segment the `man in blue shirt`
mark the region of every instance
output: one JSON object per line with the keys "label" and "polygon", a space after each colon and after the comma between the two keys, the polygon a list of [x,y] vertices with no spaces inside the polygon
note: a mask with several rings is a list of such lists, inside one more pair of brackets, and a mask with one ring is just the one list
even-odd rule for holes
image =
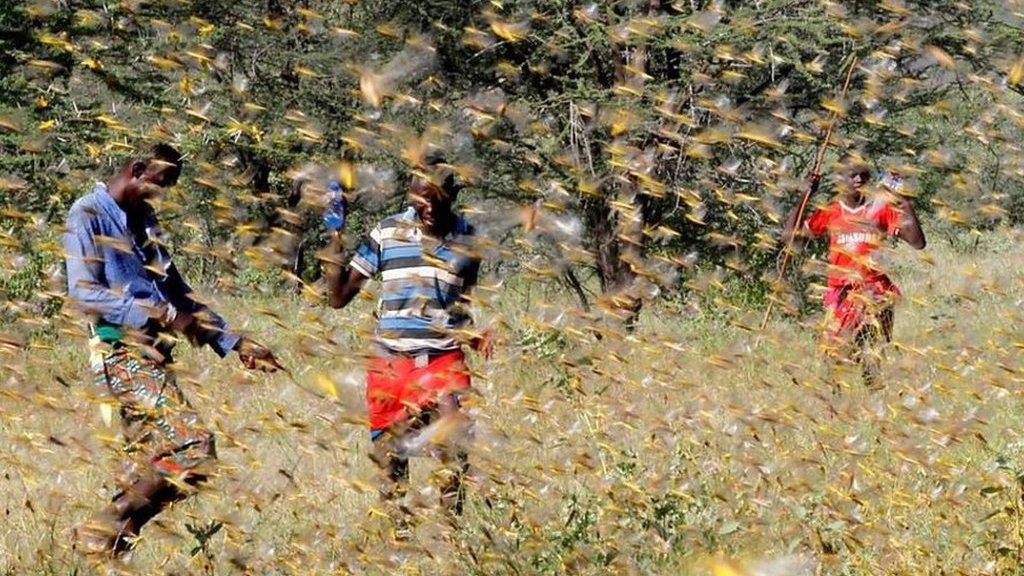
{"label": "man in blue shirt", "polygon": [[198,484],[206,478],[215,455],[213,434],[206,429],[175,382],[171,361],[172,347],[179,336],[210,347],[222,357],[235,350],[246,367],[271,372],[281,368],[271,351],[247,337],[231,332],[224,320],[197,298],[177,270],[164,244],[155,214],[147,200],[176,184],[183,164],[180,154],[169,145],[157,145],[148,157],[128,162],[109,184],[98,183],[91,193],[78,199],[70,209],[63,241],[66,258],[69,300],[91,320],[91,361],[97,384],[118,402],[129,457],[127,474],[118,480],[121,489],[110,505],[76,530],[76,545],[90,555],[115,556],[131,548],[142,526],[170,503],[187,495],[179,487]]}
{"label": "man in blue shirt", "polygon": [[[468,468],[465,437],[468,433],[468,419],[460,408],[460,396],[470,388],[470,379],[461,348],[465,345],[489,354],[489,337],[471,331],[468,294],[476,283],[481,260],[473,226],[453,210],[459,187],[454,170],[437,156],[414,179],[409,192],[409,208],[380,222],[362,243],[345,271],[341,267],[342,234],[336,234],[328,250],[326,269],[329,303],[334,309],[347,306],[371,277],[381,278],[381,292],[376,314],[375,353],[368,370],[366,398],[373,449],[372,457],[380,470],[382,498],[390,507],[404,496],[409,473],[408,458],[426,445],[442,461],[441,502],[451,513],[460,514],[464,495],[462,480]],[[399,537],[406,535],[405,510],[391,512],[399,527]]]}

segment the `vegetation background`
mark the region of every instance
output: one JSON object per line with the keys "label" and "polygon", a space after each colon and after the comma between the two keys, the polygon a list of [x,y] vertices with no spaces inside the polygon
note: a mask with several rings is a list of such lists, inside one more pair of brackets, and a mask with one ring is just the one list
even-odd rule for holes
{"label": "vegetation background", "polygon": [[[65,306],[59,235],[68,205],[135,152],[161,139],[189,153],[185,176],[159,207],[182,269],[239,325],[278,346],[297,378],[255,379],[201,351],[181,358],[196,403],[220,431],[225,473],[204,497],[175,508],[135,558],[140,572],[287,573],[298,571],[535,573],[664,572],[728,568],[700,560],[722,554],[763,573],[1019,573],[1022,555],[1018,344],[1020,243],[1012,227],[1024,220],[1021,142],[1024,52],[1019,1],[887,1],[409,2],[141,0],[6,0],[0,8],[0,322],[3,495],[8,532],[0,545],[0,569],[12,573],[68,573],[81,569],[65,546],[67,529],[106,495],[115,429],[106,427],[88,393],[82,322]],[[400,205],[409,171],[430,147],[442,148],[470,184],[461,201],[488,239],[489,277],[478,294],[481,323],[497,327],[505,342],[495,363],[478,363],[478,483],[465,524],[454,531],[431,518],[411,546],[396,551],[382,543],[373,506],[359,398],[369,307],[338,315],[323,308],[316,251],[324,243],[316,185],[343,158],[358,166],[350,238]],[[877,169],[906,173],[933,245],[921,256],[900,249],[887,259],[905,290],[886,390],[875,394],[822,375],[814,347],[819,260],[813,251],[785,284],[776,281],[778,219],[796,202],[826,124],[839,118],[828,165],[845,150],[859,150]],[[775,296],[785,318],[759,333],[760,311]],[[851,62],[855,67],[847,98],[839,88]],[[313,184],[298,195],[293,183],[302,174]]]}

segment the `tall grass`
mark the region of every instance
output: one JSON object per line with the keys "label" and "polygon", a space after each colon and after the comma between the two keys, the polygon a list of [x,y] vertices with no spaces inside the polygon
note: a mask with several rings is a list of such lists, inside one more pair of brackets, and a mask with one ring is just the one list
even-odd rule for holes
{"label": "tall grass", "polygon": [[[689,306],[651,305],[634,333],[606,327],[600,340],[569,298],[527,302],[514,290],[481,291],[489,307],[481,316],[498,327],[504,342],[491,362],[474,359],[476,393],[468,406],[476,421],[470,506],[456,526],[444,521],[428,479],[429,461],[415,462],[412,501],[423,509],[412,541],[394,544],[378,508],[362,408],[362,371],[371,302],[338,313],[294,297],[224,298],[219,305],[226,316],[276,349],[296,377],[249,375],[233,357],[219,361],[209,350],[180,349],[181,381],[208,423],[217,430],[221,472],[198,497],[177,505],[148,528],[129,566],[143,574],[452,574],[703,574],[707,558],[722,556],[748,562],[803,557],[822,574],[1020,574],[1024,556],[1021,367],[1022,244],[1008,231],[967,249],[939,241],[920,254],[901,247],[890,258],[906,296],[897,310],[896,341],[887,358],[883,391],[868,391],[852,373],[825,371],[815,343],[818,318],[777,318],[764,335],[748,329],[760,318],[757,309],[718,315]],[[117,428],[105,425],[89,385],[84,339],[66,329],[51,346],[31,349],[0,348],[0,506],[4,529],[0,541],[0,574],[74,574],[87,568],[69,549],[68,531],[113,494]],[[338,399],[317,397],[327,393],[326,379],[334,383]]]}

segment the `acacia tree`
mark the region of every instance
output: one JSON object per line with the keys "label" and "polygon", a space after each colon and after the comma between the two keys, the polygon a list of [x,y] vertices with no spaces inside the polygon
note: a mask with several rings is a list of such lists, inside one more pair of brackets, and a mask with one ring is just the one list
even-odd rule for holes
{"label": "acacia tree", "polygon": [[[924,168],[921,197],[934,196],[942,214],[961,219],[945,183],[965,197],[990,184],[995,200],[1008,191],[1000,182],[1020,179],[1012,151],[1015,125],[1006,97],[1022,87],[1020,22],[1011,4],[1000,2],[809,2],[798,0],[587,3],[557,0],[526,3],[374,2],[346,3],[310,0],[297,4],[263,0],[126,3],[19,1],[0,17],[4,93],[0,105],[0,193],[11,203],[56,220],[105,157],[126,151],[141,137],[173,138],[192,155],[193,167],[178,196],[181,230],[196,254],[229,267],[240,255],[237,249],[308,226],[288,203],[291,170],[307,160],[347,158],[400,169],[416,161],[409,142],[447,138],[474,183],[469,200],[500,199],[530,208],[523,222],[549,263],[545,272],[568,282],[585,303],[595,284],[608,311],[629,320],[646,295],[678,287],[678,271],[694,261],[715,263],[756,284],[775,257],[774,227],[779,214],[792,200],[830,114],[841,116],[835,149],[856,146],[874,158],[898,159]],[[848,100],[837,100],[838,83],[852,57],[859,63]],[[965,117],[985,109],[964,132]],[[366,220],[389,204],[373,203]]]}
{"label": "acacia tree", "polygon": [[[838,112],[841,122],[835,149],[854,146],[875,157],[895,156],[948,173],[956,168],[932,153],[939,144],[927,125],[938,105],[960,90],[980,95],[1009,68],[1004,55],[1014,47],[1011,12],[999,3],[922,2],[901,4],[872,2],[835,4],[794,1],[669,3],[656,1],[601,3],[550,1],[488,7],[475,17],[458,41],[438,48],[473,66],[440,71],[446,78],[470,75],[475,91],[501,90],[499,102],[473,109],[483,120],[473,128],[490,169],[513,171],[511,180],[523,183],[511,191],[519,200],[539,199],[549,210],[578,217],[590,258],[566,262],[593,268],[612,308],[628,318],[638,310],[645,279],[661,282],[673,279],[658,264],[684,264],[676,255],[694,250],[755,280],[775,257],[772,228],[805,171],[829,116]],[[854,57],[858,64],[850,99],[839,102],[837,95],[843,72]]]}

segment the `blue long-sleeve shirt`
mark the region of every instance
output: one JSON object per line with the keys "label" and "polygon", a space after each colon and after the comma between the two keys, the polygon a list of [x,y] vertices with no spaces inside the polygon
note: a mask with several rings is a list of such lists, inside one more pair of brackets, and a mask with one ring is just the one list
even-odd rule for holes
{"label": "blue long-sleeve shirt", "polygon": [[127,215],[110,195],[105,185],[99,182],[91,193],[78,199],[69,211],[63,242],[66,259],[69,296],[83,312],[104,323],[141,330],[149,330],[153,325],[150,321],[150,309],[160,304],[170,304],[179,311],[191,314],[200,321],[199,342],[211,346],[218,355],[225,356],[238,342],[239,336],[229,331],[226,322],[218,315],[193,297],[192,290],[182,277],[161,240],[158,222],[151,208],[142,214],[139,222],[130,224]]}

